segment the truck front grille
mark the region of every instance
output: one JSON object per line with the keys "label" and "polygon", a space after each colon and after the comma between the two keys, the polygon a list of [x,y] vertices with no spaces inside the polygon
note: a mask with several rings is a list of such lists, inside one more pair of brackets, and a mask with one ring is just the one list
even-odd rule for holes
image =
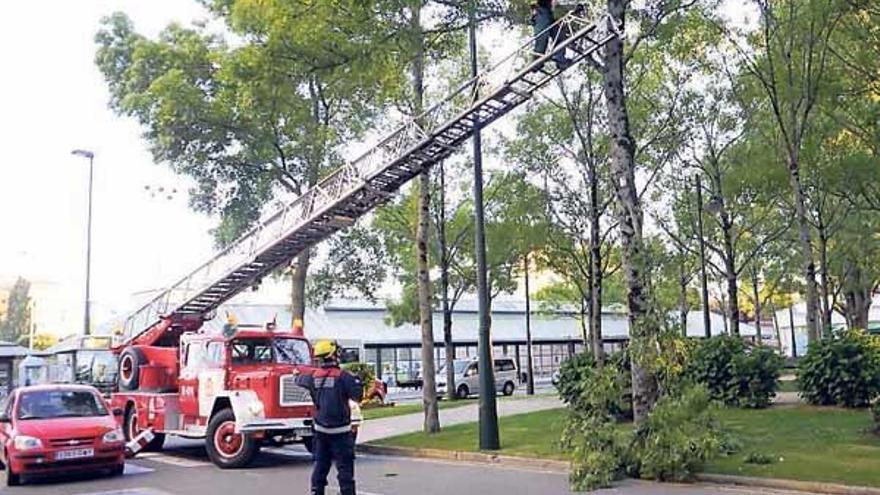
{"label": "truck front grille", "polygon": [[307,389],[296,385],[294,375],[285,375],[281,377],[280,386],[280,406],[291,406],[312,405],[311,397]]}

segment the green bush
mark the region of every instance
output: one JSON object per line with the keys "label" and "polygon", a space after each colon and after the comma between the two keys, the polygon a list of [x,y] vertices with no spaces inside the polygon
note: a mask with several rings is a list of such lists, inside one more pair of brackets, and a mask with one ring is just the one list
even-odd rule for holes
{"label": "green bush", "polygon": [[365,388],[366,393],[368,387],[372,386],[376,376],[374,368],[372,365],[365,363],[360,363],[357,362],[345,364],[341,367],[346,371],[358,377],[361,381]]}
{"label": "green bush", "polygon": [[684,389],[681,394],[662,397],[646,420],[636,428],[635,434],[628,456],[628,470],[630,474],[639,478],[666,481],[682,481],[692,479],[694,474],[709,460],[721,452],[723,444],[723,436],[713,410],[711,396],[704,386],[693,386]]}
{"label": "green bush", "polygon": [[569,407],[562,439],[562,448],[571,453],[572,465],[570,473],[571,488],[576,491],[587,491],[609,486],[611,482],[621,477],[624,473],[624,459],[627,448],[627,440],[623,431],[617,427],[618,420],[609,407],[617,401],[623,392],[618,370],[608,365],[600,370],[594,368],[578,382],[577,392],[567,400]]}
{"label": "green bush", "polygon": [[[592,381],[597,378],[598,371],[595,361],[590,353],[584,352],[573,356],[562,363],[560,370],[560,376],[557,389],[562,401],[569,405],[574,404],[586,396],[585,391],[595,386]],[[611,415],[620,420],[632,420],[631,376],[628,356],[624,350],[610,355],[606,357],[606,368],[612,368],[619,394],[608,398],[608,404],[603,404],[603,409],[607,409]]]}
{"label": "green bush", "polygon": [[732,336],[717,336],[700,342],[693,351],[685,373],[695,382],[706,386],[712,399],[717,400],[731,406],[751,408],[763,408],[768,406],[775,395],[778,384],[778,380],[784,360],[768,347],[760,346],[749,348],[742,339]]}
{"label": "green bush", "polygon": [[810,344],[807,353],[800,361],[798,371],[798,381],[801,387],[800,395],[810,403],[818,405],[837,405],[847,407],[867,407],[880,392],[880,340],[860,330],[845,330],[830,338]]}
{"label": "green bush", "polygon": [[744,464],[763,465],[768,465],[773,463],[776,461],[775,457],[764,453],[758,452],[750,452],[745,454],[743,460]]}

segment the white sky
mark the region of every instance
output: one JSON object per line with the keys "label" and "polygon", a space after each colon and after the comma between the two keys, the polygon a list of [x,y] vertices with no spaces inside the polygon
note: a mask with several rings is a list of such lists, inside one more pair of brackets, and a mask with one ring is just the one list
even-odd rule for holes
{"label": "white sky", "polygon": [[0,17],[0,57],[4,68],[0,83],[0,201],[2,228],[0,236],[0,275],[59,282],[63,299],[79,309],[83,295],[88,167],[87,159],[71,156],[72,148],[92,149],[95,153],[92,271],[92,300],[96,302],[97,323],[108,309],[124,310],[132,292],[168,282],[211,253],[210,220],[187,209],[185,194],[172,201],[151,198],[144,189],[145,185],[175,186],[185,192],[186,184],[163,165],[154,164],[133,120],[116,117],[108,108],[106,86],[93,61],[95,48],[93,39],[101,17],[119,9],[129,14],[139,31],[152,36],[173,19],[184,23],[204,15],[196,2],[185,0],[36,0],[9,3]]}

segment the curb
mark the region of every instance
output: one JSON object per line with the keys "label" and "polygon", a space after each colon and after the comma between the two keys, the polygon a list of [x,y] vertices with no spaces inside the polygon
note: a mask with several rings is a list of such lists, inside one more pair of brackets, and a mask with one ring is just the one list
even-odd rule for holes
{"label": "curb", "polygon": [[750,477],[731,475],[709,474],[697,474],[695,478],[698,482],[705,483],[786,490],[835,495],[880,495],[880,488],[846,485],[831,483],[789,480],[783,479]]}
{"label": "curb", "polygon": [[[433,449],[385,446],[370,444],[357,445],[357,451],[368,454],[474,463],[489,464],[498,466],[567,474],[571,465],[565,461],[540,459],[475,452],[454,451]],[[705,484],[750,487],[834,495],[880,495],[880,488],[865,487],[830,483],[714,474],[696,474],[695,481],[699,484]]]}
{"label": "curb", "polygon": [[368,454],[453,461],[474,463],[489,464],[506,467],[564,473],[569,473],[569,463],[564,461],[541,459],[484,453],[480,452],[451,451],[445,450],[384,446],[369,444],[362,444],[357,446],[357,451]]}

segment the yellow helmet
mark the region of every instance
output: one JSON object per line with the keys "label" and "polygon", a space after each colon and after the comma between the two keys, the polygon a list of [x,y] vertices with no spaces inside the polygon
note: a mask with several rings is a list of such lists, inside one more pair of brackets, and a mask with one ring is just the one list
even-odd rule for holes
{"label": "yellow helmet", "polygon": [[314,356],[321,358],[328,358],[334,355],[337,350],[337,346],[335,342],[330,340],[321,340],[315,343],[314,350]]}

